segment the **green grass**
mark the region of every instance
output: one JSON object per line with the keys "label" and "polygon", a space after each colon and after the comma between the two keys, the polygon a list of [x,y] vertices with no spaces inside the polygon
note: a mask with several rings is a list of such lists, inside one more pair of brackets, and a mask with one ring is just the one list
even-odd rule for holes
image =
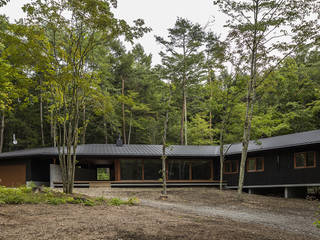
{"label": "green grass", "polygon": [[118,198],[113,198],[109,199],[102,197],[93,198],[81,195],[68,195],[61,192],[52,191],[50,188],[43,188],[41,192],[33,192],[33,188],[30,186],[25,186],[17,188],[8,188],[0,186],[0,205],[7,204],[36,204],[43,203],[55,205],[68,204],[81,204],[85,206],[89,206],[102,205],[104,204],[113,206],[128,205],[133,205],[138,203],[138,199],[132,198],[126,201]]}

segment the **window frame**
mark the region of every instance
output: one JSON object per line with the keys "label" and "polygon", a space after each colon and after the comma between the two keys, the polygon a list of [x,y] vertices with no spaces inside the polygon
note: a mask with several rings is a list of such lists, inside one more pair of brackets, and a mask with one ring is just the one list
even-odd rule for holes
{"label": "window frame", "polygon": [[[223,165],[224,167],[224,174],[235,174],[239,173],[239,160],[225,160]],[[226,168],[226,163],[231,163],[231,165],[233,161],[236,165],[236,171],[234,172],[232,172],[232,165],[231,168],[231,172],[228,171],[227,173]]]}
{"label": "window frame", "polygon": [[[247,158],[246,167],[247,172],[264,172],[264,158],[263,156],[259,156],[257,157],[253,157]],[[262,158],[262,169],[257,170],[257,160],[258,158]],[[254,164],[255,168],[254,170],[249,170],[249,160],[256,160],[254,161],[255,165]]]}
{"label": "window frame", "polygon": [[[316,155],[316,151],[306,151],[302,152],[294,152],[294,169],[301,169],[312,168],[316,168],[316,161],[317,157]],[[304,154],[304,166],[299,167],[299,166],[296,165],[296,158],[297,154]],[[310,153],[308,152],[313,152],[313,163],[315,163],[311,166],[307,166],[307,153]]]}

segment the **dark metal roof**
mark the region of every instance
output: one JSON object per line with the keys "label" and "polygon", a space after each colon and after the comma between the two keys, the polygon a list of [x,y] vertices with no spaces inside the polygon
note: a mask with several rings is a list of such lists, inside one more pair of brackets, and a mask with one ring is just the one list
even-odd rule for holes
{"label": "dark metal roof", "polygon": [[[113,144],[87,144],[85,145],[79,145],[77,149],[77,156],[98,156],[102,157],[106,156],[123,157],[136,157],[141,156],[148,157],[160,157],[162,154],[162,145],[124,145],[120,147]],[[248,152],[253,152],[292,147],[320,143],[320,130],[311,131],[298,133],[261,139],[257,141],[250,141]],[[184,157],[212,157],[219,156],[219,146],[198,146],[190,145],[186,146],[178,145],[173,145],[167,148],[167,156]],[[38,148],[34,149],[31,149],[0,153],[0,159],[4,159],[24,157],[45,156],[57,156],[58,152],[56,148]],[[229,155],[240,154],[242,149],[241,143],[231,145],[227,153]]]}

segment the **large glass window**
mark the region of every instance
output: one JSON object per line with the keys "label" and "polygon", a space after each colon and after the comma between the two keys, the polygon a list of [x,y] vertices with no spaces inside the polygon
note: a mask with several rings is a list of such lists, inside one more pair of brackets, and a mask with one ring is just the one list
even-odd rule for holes
{"label": "large glass window", "polygon": [[169,160],[168,163],[168,179],[171,180],[209,180],[211,177],[211,160]]}
{"label": "large glass window", "polygon": [[142,164],[143,164],[141,159],[121,159],[120,162],[120,174],[121,180],[142,180]]}
{"label": "large glass window", "polygon": [[256,157],[254,158],[249,158],[247,161],[247,171],[250,172],[259,172],[264,171],[264,158],[262,157]]}
{"label": "large glass window", "polygon": [[307,152],[301,152],[295,153],[294,158],[294,167],[297,168],[312,168],[316,166],[316,154],[314,151],[311,151]]}
{"label": "large glass window", "polygon": [[144,162],[144,179],[147,180],[157,180],[162,177],[161,176],[162,163],[161,159],[145,159]]}
{"label": "large glass window", "polygon": [[192,161],[192,179],[195,180],[209,180],[211,177],[211,167],[210,160],[196,160]]}
{"label": "large glass window", "polygon": [[168,160],[168,179],[171,180],[190,180],[190,161],[186,160]]}

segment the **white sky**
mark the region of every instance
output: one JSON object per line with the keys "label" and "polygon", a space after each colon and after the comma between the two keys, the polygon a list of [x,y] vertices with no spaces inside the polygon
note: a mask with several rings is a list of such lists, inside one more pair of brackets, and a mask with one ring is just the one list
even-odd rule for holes
{"label": "white sky", "polygon": [[[214,19],[216,19],[214,23],[209,26],[211,30],[218,34],[224,35],[223,25],[225,21],[224,17],[213,4],[213,0],[118,0],[118,8],[114,12],[116,17],[124,19],[130,24],[137,18],[141,18],[145,20],[146,26],[150,27],[154,30],[147,34],[142,38],[138,40],[142,45],[147,53],[151,53],[153,56],[153,64],[158,64],[161,60],[158,54],[161,48],[155,41],[154,35],[158,35],[163,37],[167,37],[167,29],[173,27],[177,17],[181,17],[189,19],[192,23],[198,23],[203,26]],[[9,16],[10,21],[24,17],[21,7],[24,3],[29,2],[29,0],[11,0],[8,5],[0,9],[0,13]]]}

